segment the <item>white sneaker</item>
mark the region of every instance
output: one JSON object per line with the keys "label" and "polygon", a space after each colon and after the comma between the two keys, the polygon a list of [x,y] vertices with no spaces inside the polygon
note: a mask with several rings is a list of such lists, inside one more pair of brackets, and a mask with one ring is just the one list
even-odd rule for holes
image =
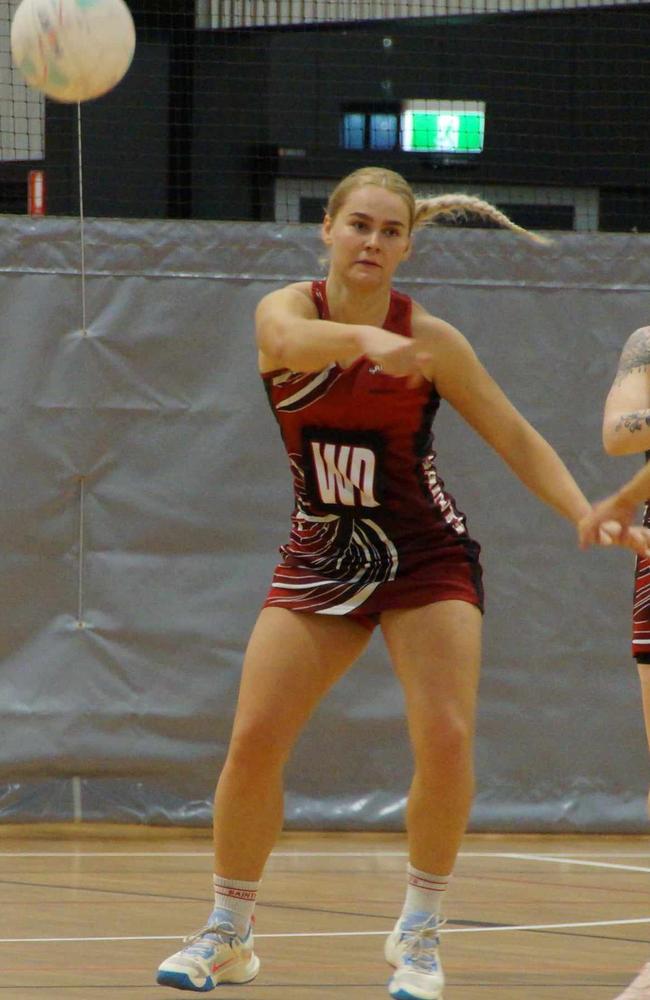
{"label": "white sneaker", "polygon": [[185,939],[185,947],[165,960],[159,967],[156,980],[158,984],[184,990],[207,992],[215,988],[221,983],[245,983],[253,980],[259,971],[260,963],[253,951],[253,933],[251,925],[245,938],[238,937],[231,922],[220,922],[210,924],[195,934]]}
{"label": "white sneaker", "polygon": [[444,985],[444,976],[438,953],[439,941],[438,931],[443,922],[434,915],[423,913],[415,913],[397,923],[385,942],[385,955],[387,962],[395,967],[395,971],[388,985],[389,994],[396,1000],[442,1000],[442,992]]}
{"label": "white sneaker", "polygon": [[650,1000],[650,961],[641,970],[638,975],[623,992],[615,1000]]}

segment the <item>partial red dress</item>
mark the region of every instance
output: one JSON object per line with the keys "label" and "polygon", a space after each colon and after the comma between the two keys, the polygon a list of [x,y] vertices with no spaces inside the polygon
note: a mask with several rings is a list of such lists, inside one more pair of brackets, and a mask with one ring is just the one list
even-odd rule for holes
{"label": "partial red dress", "polygon": [[[632,655],[638,662],[650,663],[650,559],[637,556],[635,573],[632,624]],[[644,513],[643,523],[646,527],[650,527],[650,503],[646,503]],[[645,458],[650,460],[650,452]]]}

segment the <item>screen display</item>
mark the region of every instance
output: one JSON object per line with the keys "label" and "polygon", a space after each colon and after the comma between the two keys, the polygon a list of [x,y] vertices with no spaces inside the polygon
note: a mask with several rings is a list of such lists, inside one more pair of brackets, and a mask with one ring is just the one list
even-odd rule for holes
{"label": "screen display", "polygon": [[408,100],[403,103],[400,125],[400,146],[404,151],[420,153],[457,153],[464,154],[479,153],[483,150],[485,122],[485,102],[470,101]]}

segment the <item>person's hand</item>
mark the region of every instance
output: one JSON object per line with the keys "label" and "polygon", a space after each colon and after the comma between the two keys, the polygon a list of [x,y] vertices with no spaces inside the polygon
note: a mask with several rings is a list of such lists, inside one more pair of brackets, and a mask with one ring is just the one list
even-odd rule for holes
{"label": "person's hand", "polygon": [[616,545],[632,549],[637,555],[650,558],[650,529],[632,523],[635,513],[636,506],[622,500],[616,493],[595,504],[589,514],[580,520],[578,527],[579,546],[584,549],[594,544],[605,546]]}
{"label": "person's hand", "polygon": [[362,342],[363,352],[370,360],[379,365],[385,374],[408,379],[408,388],[417,388],[426,381],[425,372],[432,359],[430,354],[422,350],[414,339],[373,327],[368,327]]}
{"label": "person's hand", "polygon": [[[608,520],[601,523],[597,530],[597,535],[594,539],[594,543],[603,546],[618,545],[632,550],[639,556],[650,559],[650,529],[640,525],[631,525],[627,528],[617,521]],[[585,549],[590,542],[585,544],[581,543],[581,547]]]}

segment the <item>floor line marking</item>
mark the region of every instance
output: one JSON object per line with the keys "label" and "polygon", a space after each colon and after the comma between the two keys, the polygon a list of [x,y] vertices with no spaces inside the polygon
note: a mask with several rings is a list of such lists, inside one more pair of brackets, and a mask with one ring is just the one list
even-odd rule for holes
{"label": "floor line marking", "polygon": [[[464,927],[446,927],[441,929],[441,934],[465,933],[512,932],[571,929],[594,927],[602,927],[650,924],[650,916],[645,917],[611,920],[540,924]],[[105,936],[57,937],[0,938],[0,944],[33,943],[73,943],[149,941],[183,940],[183,935],[141,935],[137,936]],[[384,930],[321,932],[289,932],[256,934],[255,938],[279,938],[387,936],[392,931],[392,926]]]}
{"label": "floor line marking", "polygon": [[[212,851],[84,851],[75,849],[67,851],[0,851],[0,858],[46,858],[50,857],[75,858],[177,858],[181,857],[194,858],[212,857]],[[458,858],[494,858],[532,860],[550,862],[582,864],[598,864],[560,852],[542,855],[537,853],[490,851],[460,851]],[[408,851],[273,851],[270,858],[354,858],[408,857]],[[601,851],[599,852],[586,852],[580,857],[611,857],[650,858],[650,852],[629,852]],[[650,868],[630,868],[630,870],[650,871]],[[614,867],[626,867],[619,865]]]}
{"label": "floor line marking", "polygon": [[550,855],[542,855],[522,854],[510,852],[502,855],[502,857],[514,860],[534,861],[559,864],[568,864],[580,866],[595,867],[601,869],[610,869],[622,871],[630,871],[650,874],[650,867],[607,862],[601,862],[581,859],[573,857],[564,857],[560,858]]}

